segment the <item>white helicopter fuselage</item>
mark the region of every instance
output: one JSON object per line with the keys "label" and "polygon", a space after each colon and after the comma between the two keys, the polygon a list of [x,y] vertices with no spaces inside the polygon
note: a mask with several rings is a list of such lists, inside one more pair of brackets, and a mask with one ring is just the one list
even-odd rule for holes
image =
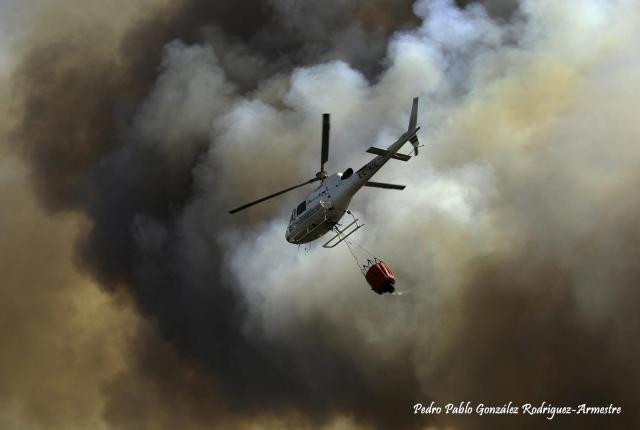
{"label": "white helicopter fuselage", "polygon": [[302,244],[313,241],[330,231],[336,226],[347,211],[350,202],[353,197],[382,167],[390,159],[399,151],[402,146],[415,136],[419,128],[414,126],[412,130],[408,130],[395,142],[386,149],[384,155],[379,155],[355,172],[350,168],[344,172],[330,175],[293,210],[286,233],[286,239],[289,243]]}

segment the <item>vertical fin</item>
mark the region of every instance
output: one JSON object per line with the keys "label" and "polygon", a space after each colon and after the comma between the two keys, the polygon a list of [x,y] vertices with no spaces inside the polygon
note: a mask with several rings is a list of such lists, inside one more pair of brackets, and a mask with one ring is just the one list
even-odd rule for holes
{"label": "vertical fin", "polygon": [[[408,130],[410,132],[416,128],[417,124],[417,114],[419,97],[414,97],[413,102],[410,119]],[[418,136],[414,134],[410,139],[411,144],[414,148],[414,152],[417,157],[418,152],[419,142],[417,137]]]}
{"label": "vertical fin", "polygon": [[417,123],[417,117],[418,103],[419,97],[414,97],[413,101],[409,124],[408,131],[411,131],[416,127]]}

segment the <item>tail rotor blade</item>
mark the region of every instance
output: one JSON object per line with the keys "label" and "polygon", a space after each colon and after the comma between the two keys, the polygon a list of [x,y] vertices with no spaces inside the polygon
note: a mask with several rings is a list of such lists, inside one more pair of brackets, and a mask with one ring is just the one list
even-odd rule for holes
{"label": "tail rotor blade", "polygon": [[328,161],[329,149],[330,122],[330,113],[323,113],[322,136],[322,141],[321,164],[321,172],[324,172],[324,164]]}

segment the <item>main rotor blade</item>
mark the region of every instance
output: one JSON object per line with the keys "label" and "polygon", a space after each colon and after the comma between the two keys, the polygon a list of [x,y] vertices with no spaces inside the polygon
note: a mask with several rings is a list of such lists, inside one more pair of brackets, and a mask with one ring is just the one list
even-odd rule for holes
{"label": "main rotor blade", "polygon": [[230,211],[229,210],[229,214],[233,214],[237,212],[272,198],[293,190],[300,187],[307,185],[320,180],[319,178],[314,178],[305,182],[291,187],[270,195],[254,201],[241,206]]}
{"label": "main rotor blade", "polygon": [[321,161],[321,171],[324,172],[324,165],[328,160],[329,151],[330,119],[330,113],[324,113],[323,116],[322,140]]}
{"label": "main rotor blade", "polygon": [[370,182],[365,183],[365,186],[369,187],[373,187],[386,189],[403,190],[407,187],[404,185],[400,185],[384,183],[374,182],[368,181]]}

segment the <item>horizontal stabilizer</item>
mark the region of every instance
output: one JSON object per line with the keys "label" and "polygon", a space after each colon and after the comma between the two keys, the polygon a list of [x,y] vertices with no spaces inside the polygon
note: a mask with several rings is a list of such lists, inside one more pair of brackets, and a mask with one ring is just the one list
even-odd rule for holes
{"label": "horizontal stabilizer", "polygon": [[369,181],[364,185],[368,187],[373,187],[386,189],[403,190],[407,187],[404,185],[400,185],[384,183],[374,182]]}
{"label": "horizontal stabilizer", "polygon": [[[384,156],[388,154],[388,150],[383,149],[374,147],[371,147],[365,152],[377,155]],[[391,156],[391,158],[398,160],[404,161],[408,161],[411,157],[410,155],[396,153]]]}

